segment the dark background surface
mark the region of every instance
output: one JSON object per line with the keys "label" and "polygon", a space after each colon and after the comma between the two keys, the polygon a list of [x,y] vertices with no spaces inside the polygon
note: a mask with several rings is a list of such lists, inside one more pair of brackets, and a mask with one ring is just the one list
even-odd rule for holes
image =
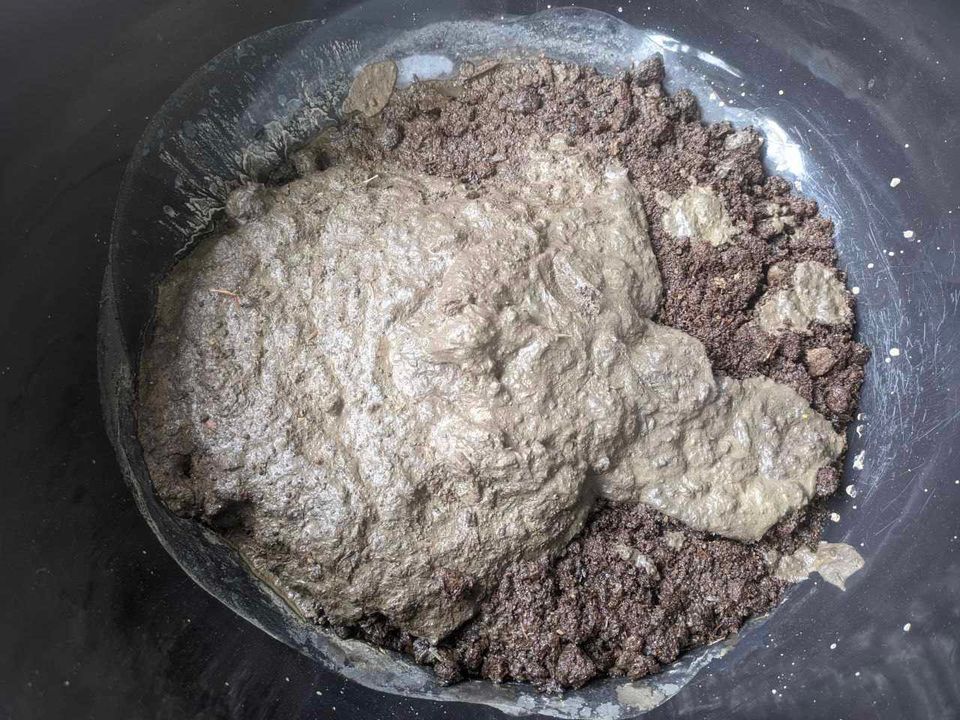
{"label": "dark background surface", "polygon": [[[343,681],[249,625],[196,586],[164,552],[140,516],[119,473],[102,427],[97,391],[95,342],[98,300],[115,197],[130,152],[149,118],[190,73],[224,48],[266,28],[299,19],[329,16],[341,8],[335,2],[189,2],[109,0],[38,1],[0,6],[0,67],[5,68],[0,113],[1,247],[0,266],[0,718],[335,718],[497,717],[495,711],[389,697]],[[745,650],[736,679],[709,670],[651,717],[800,717],[804,718],[960,717],[957,594],[960,590],[956,544],[943,543],[915,563],[910,588],[933,609],[928,628],[915,628],[916,646],[892,645],[889,655],[864,659],[865,675],[854,677],[849,659],[825,649],[805,662],[838,663],[837,672],[849,676],[842,692],[821,692],[771,644]],[[929,163],[941,170],[934,195],[960,202],[956,79],[960,8],[953,0],[911,2],[909,13],[888,4],[844,1],[809,3],[622,1],[624,19],[696,41],[722,54],[726,28],[738,28],[753,13],[780,14],[790,26],[839,48],[859,40],[836,31],[853,16],[874,32],[859,61],[890,93],[890,113],[906,112],[896,88],[917,75],[943,73],[954,104],[935,108],[915,104],[911,112],[943,114]],[[960,530],[960,494],[937,502],[926,521]],[[911,676],[917,653],[936,654],[935,679]],[[545,8],[547,3],[494,3],[493,11],[511,13]],[[905,34],[918,42],[909,50],[872,60]],[[407,25],[430,19],[408,17],[403,3],[396,3],[397,22]],[[889,607],[909,600],[892,596],[875,599]],[[924,536],[924,524],[919,522],[904,535]],[[618,2],[591,5],[616,13]],[[811,618],[810,635],[818,634],[820,620]],[[855,609],[869,616],[872,605]]]}

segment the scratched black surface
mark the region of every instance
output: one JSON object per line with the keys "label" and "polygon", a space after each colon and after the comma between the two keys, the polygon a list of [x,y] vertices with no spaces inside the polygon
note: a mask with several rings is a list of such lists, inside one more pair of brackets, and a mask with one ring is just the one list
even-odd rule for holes
{"label": "scratched black surface", "polygon": [[[5,69],[0,112],[3,252],[0,256],[0,564],[0,718],[493,718],[495,710],[393,698],[346,682],[249,625],[195,585],[162,549],[133,505],[103,431],[98,398],[95,349],[97,308],[112,211],[123,168],[149,117],[194,69],[241,38],[292,20],[334,16],[343,5],[318,2],[126,2],[91,0],[82,4],[41,2],[0,7],[0,60]],[[909,402],[883,406],[890,413],[910,413],[901,444],[918,452],[893,456],[871,501],[891,517],[881,546],[863,548],[872,570],[841,599],[805,600],[803,613],[767,623],[767,641],[740,647],[649,716],[659,718],[939,718],[960,716],[960,541],[960,472],[952,455],[958,439],[960,370],[955,351],[960,277],[955,258],[959,194],[960,8],[950,0],[887,4],[845,0],[814,2],[624,2],[589,4],[632,22],[687,40],[810,102],[836,129],[835,138],[876,175],[902,178],[901,191],[860,197],[878,217],[897,216],[899,224],[878,222],[884,237],[870,237],[904,294],[891,312],[936,314],[935,321],[915,325],[935,337],[877,338],[878,365],[894,340],[915,372],[890,392],[908,392]],[[547,3],[452,3],[430,9],[395,2],[389,21],[405,28],[451,14],[520,13],[546,8]],[[905,244],[900,224],[914,229],[924,244]],[[817,102],[816,88],[831,85],[830,103]]]}

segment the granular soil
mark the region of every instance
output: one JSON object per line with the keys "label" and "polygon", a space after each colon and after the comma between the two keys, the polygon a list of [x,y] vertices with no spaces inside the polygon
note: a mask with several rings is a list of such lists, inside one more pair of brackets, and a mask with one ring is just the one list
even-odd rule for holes
{"label": "granular soil", "polygon": [[[477,183],[497,173],[511,173],[515,150],[531,137],[567,133],[600,164],[614,158],[623,163],[643,200],[664,285],[664,302],[656,321],[688,332],[704,344],[717,374],[740,378],[763,375],[792,387],[841,431],[854,416],[869,350],[853,338],[853,325],[813,325],[807,333],[767,334],[756,325],[758,299],[788,282],[797,263],[811,260],[836,268],[833,221],[820,216],[816,201],[795,194],[787,180],[763,172],[761,135],[752,129],[736,129],[729,123],[703,124],[695,96],[688,89],[669,95],[663,88],[664,67],[657,56],[618,76],[605,76],[590,68],[541,60],[515,63],[487,61],[463,68],[458,80],[419,82],[396,92],[378,117],[360,119],[318,144],[327,162],[342,153],[357,152],[378,162]],[[748,544],[695,532],[651,509],[599,503],[579,536],[557,557],[512,566],[473,620],[436,646],[402,633],[378,615],[338,632],[412,655],[417,662],[432,666],[443,683],[478,677],[499,681],[528,681],[547,692],[579,687],[601,675],[643,678],[675,660],[683,651],[724,638],[778,603],[787,583],[775,577],[770,558],[819,541],[824,515],[822,499],[838,490],[840,464],[819,471],[815,502],[774,526],[759,543]],[[736,242],[719,247],[666,233],[656,208],[662,192],[675,197],[694,185],[711,187],[721,198],[739,234]]]}

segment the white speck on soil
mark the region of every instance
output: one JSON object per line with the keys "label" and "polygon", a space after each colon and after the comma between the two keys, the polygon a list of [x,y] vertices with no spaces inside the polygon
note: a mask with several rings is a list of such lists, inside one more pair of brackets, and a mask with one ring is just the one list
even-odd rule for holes
{"label": "white speck on soil", "polygon": [[897,177],[893,177],[890,181],[890,187],[893,188],[897,187],[901,182],[901,179]]}
{"label": "white speck on soil", "polygon": [[861,450],[855,457],[853,463],[853,468],[855,469],[862,470],[864,467],[865,454],[865,450]]}

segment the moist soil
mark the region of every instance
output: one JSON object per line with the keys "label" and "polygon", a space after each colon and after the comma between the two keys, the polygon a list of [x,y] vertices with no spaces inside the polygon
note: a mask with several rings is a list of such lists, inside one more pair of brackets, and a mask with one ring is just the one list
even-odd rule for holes
{"label": "moist soil", "polygon": [[[760,297],[789,283],[797,262],[814,261],[836,268],[833,222],[820,216],[816,202],[793,193],[789,182],[763,173],[761,135],[726,123],[703,124],[695,96],[685,89],[669,96],[663,88],[663,62],[656,56],[620,75],[606,76],[588,68],[542,60],[511,63],[490,61],[465,66],[456,80],[419,82],[394,92],[379,114],[355,113],[345,124],[291,157],[302,172],[353,154],[385,167],[414,170],[476,184],[494,175],[516,173],[516,150],[531,140],[565,133],[587,152],[598,167],[614,159],[625,166],[643,201],[664,286],[663,305],[654,320],[690,334],[703,342],[716,374],[739,378],[762,375],[792,387],[841,432],[854,415],[868,350],[853,339],[852,325],[813,325],[807,332],[768,334],[756,325],[756,307]],[[761,541],[748,544],[694,531],[649,508],[597,503],[581,533],[556,557],[516,564],[507,571],[474,618],[436,645],[402,632],[378,615],[352,626],[335,626],[334,631],[411,655],[419,663],[432,666],[442,683],[477,677],[498,681],[528,681],[547,692],[579,687],[598,675],[639,678],[660,670],[686,650],[721,639],[738,630],[746,620],[777,605],[786,584],[775,576],[773,558],[819,540],[824,514],[821,500],[837,491],[840,465],[820,470],[815,502],[772,528]],[[718,246],[668,234],[659,219],[664,194],[675,198],[694,185],[711,187],[722,198],[730,219],[739,231],[736,242]]]}
{"label": "moist soil", "polygon": [[[664,302],[656,321],[688,332],[704,344],[717,374],[740,378],[763,375],[791,386],[841,432],[854,415],[869,350],[854,340],[852,326],[814,325],[806,335],[787,331],[771,336],[757,327],[755,306],[762,295],[787,283],[797,263],[810,260],[837,267],[833,221],[820,216],[817,202],[794,193],[787,180],[763,172],[761,136],[751,129],[736,129],[729,123],[703,124],[695,96],[686,89],[670,95],[663,89],[663,62],[655,56],[622,75],[605,76],[592,69],[542,60],[522,63],[483,62],[464,68],[456,82],[421,82],[395,92],[378,117],[359,120],[321,145],[331,160],[342,152],[359,152],[375,160],[475,184],[497,173],[511,173],[514,151],[532,136],[569,135],[601,164],[613,158],[625,165],[647,208],[651,234],[664,285]],[[598,503],[582,532],[557,558],[513,565],[473,619],[436,647],[398,631],[379,616],[336,631],[412,655],[417,662],[431,665],[444,683],[477,676],[497,681],[529,681],[544,690],[574,689],[603,674],[638,679],[662,669],[686,650],[724,638],[778,603],[786,584],[774,575],[768,558],[819,541],[824,515],[822,499],[836,492],[840,466],[821,469],[814,503],[778,524],[758,543],[746,544],[690,530],[651,509]],[[693,185],[709,186],[722,197],[730,218],[740,231],[737,242],[722,247],[670,236],[661,225],[657,194],[680,195]]]}

